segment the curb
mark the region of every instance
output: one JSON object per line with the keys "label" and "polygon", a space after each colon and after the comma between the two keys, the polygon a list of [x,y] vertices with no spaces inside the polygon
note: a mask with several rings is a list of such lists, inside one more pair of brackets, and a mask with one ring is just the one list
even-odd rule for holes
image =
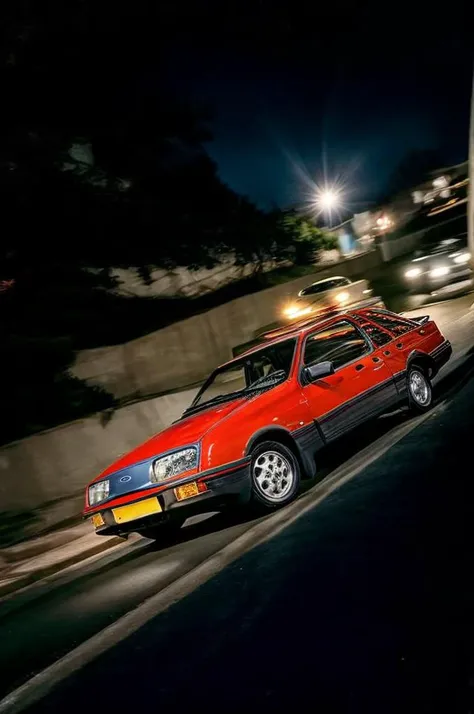
{"label": "curb", "polygon": [[123,538],[117,536],[95,544],[79,553],[74,554],[55,563],[22,576],[8,580],[8,575],[4,582],[0,581],[0,598],[11,594],[47,577],[57,573],[88,558],[106,551],[124,542]]}

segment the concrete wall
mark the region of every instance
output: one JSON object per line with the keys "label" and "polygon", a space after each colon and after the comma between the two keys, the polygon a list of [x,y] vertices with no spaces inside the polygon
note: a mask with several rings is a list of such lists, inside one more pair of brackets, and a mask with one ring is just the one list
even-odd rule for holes
{"label": "concrete wall", "polygon": [[110,413],[103,413],[46,431],[0,448],[0,517],[5,518],[6,514],[33,512],[35,517],[24,535],[31,535],[80,513],[83,507],[85,485],[113,461],[169,425],[178,418],[190,403],[197,390],[193,389],[134,403]]}
{"label": "concrete wall", "polygon": [[406,254],[414,251],[426,232],[426,229],[418,232],[400,237],[396,240],[383,242],[380,246],[384,262],[387,262]]}
{"label": "concrete wall", "polygon": [[[151,282],[147,285],[140,279],[136,271],[132,269],[117,269],[112,272],[114,276],[118,281],[117,293],[125,295],[131,295],[143,297],[159,297],[169,296],[194,297],[214,291],[232,282],[240,280],[251,275],[254,269],[254,264],[235,265],[235,257],[229,256],[214,268],[210,269],[201,268],[197,270],[190,270],[184,267],[178,267],[173,270],[156,269],[151,272]],[[274,270],[277,266],[276,261],[269,261],[263,265],[263,272]]]}
{"label": "concrete wall", "polygon": [[234,300],[223,305],[122,345],[81,351],[71,372],[90,383],[103,386],[120,399],[150,395],[197,383],[207,376],[214,367],[232,357],[232,348],[252,339],[256,331],[275,321],[282,306],[298,293],[300,289],[311,282],[335,275],[344,275],[350,277],[365,276],[380,264],[382,258],[376,250],[346,260],[304,277]]}

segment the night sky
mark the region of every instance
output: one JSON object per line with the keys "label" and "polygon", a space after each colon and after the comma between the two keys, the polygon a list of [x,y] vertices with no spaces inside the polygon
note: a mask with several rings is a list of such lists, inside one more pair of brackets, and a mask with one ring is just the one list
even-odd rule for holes
{"label": "night sky", "polygon": [[265,207],[299,205],[306,201],[315,182],[339,180],[344,184],[347,201],[353,211],[364,210],[381,195],[397,162],[411,149],[440,149],[448,164],[466,160],[474,33],[467,17],[467,3],[370,3],[344,2],[326,0],[326,4],[259,0],[232,2],[184,3],[164,51],[166,74],[171,85],[197,102],[210,106],[215,114],[212,124],[215,139],[207,148],[218,164],[222,178],[233,188]]}

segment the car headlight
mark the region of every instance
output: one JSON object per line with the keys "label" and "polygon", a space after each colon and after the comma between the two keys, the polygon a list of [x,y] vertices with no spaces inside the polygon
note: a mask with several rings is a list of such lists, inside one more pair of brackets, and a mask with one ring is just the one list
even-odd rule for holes
{"label": "car headlight", "polygon": [[405,272],[405,277],[409,279],[413,279],[417,277],[421,274],[421,269],[416,267],[412,268]]}
{"label": "car headlight", "polygon": [[196,468],[198,464],[198,452],[196,447],[190,447],[173,453],[158,459],[153,463],[151,475],[152,482],[160,482],[190,470]]}
{"label": "car headlight", "polygon": [[108,498],[110,490],[110,484],[109,480],[104,480],[93,484],[89,486],[88,493],[88,501],[90,506],[95,505],[103,501]]}
{"label": "car headlight", "polygon": [[341,305],[348,301],[350,297],[349,293],[347,291],[343,291],[335,296],[335,300]]}
{"label": "car headlight", "polygon": [[464,264],[470,261],[471,256],[469,252],[465,252],[458,255],[453,258],[454,262],[458,264]]}
{"label": "car headlight", "polygon": [[446,276],[449,272],[449,267],[445,266],[440,266],[435,268],[430,271],[430,276],[434,278]]}
{"label": "car headlight", "polygon": [[310,306],[304,307],[290,306],[283,311],[283,315],[291,319],[303,316],[312,312],[312,308]]}

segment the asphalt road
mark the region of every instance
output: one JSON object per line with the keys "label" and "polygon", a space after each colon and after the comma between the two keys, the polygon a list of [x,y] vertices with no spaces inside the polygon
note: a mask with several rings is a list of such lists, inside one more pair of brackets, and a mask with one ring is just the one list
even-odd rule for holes
{"label": "asphalt road", "polygon": [[[435,318],[455,348],[454,371],[437,385],[438,406],[435,412],[371,465],[366,455],[407,428],[407,415],[400,411],[378,420],[342,441],[325,456],[314,490],[349,459],[361,469],[357,476],[270,541],[255,548],[168,611],[72,677],[33,709],[50,712],[66,708],[126,711],[140,702],[156,701],[156,707],[224,709],[232,711],[253,706],[280,711],[294,705],[326,712],[469,711],[458,707],[456,697],[466,696],[470,669],[473,591],[469,579],[472,561],[473,460],[468,450],[474,434],[473,383],[460,385],[467,366],[455,362],[474,345],[473,294],[418,310]],[[112,554],[41,591],[41,598],[29,592],[0,605],[0,696],[13,689],[232,541],[252,525],[252,521],[231,521],[219,515],[184,530],[180,543],[161,548],[144,540],[116,554]]]}

